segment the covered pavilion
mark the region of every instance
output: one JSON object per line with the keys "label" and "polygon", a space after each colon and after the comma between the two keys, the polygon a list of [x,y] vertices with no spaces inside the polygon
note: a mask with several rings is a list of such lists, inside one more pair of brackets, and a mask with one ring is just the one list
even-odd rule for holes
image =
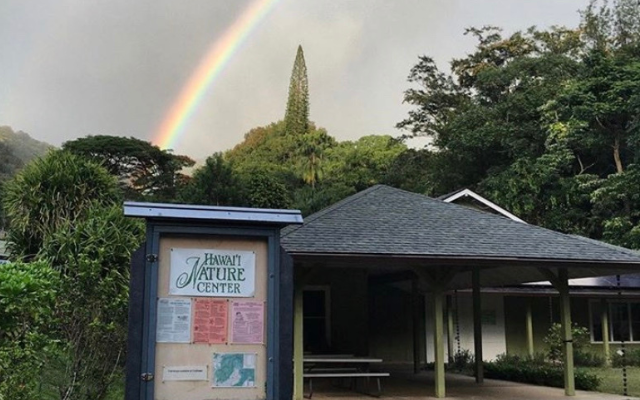
{"label": "covered pavilion", "polygon": [[[373,282],[410,281],[414,297],[425,294],[430,295],[429,308],[433,317],[431,326],[434,354],[434,397],[445,398],[445,336],[443,311],[446,291],[471,288],[473,293],[473,322],[476,383],[483,381],[481,288],[549,280],[559,293],[564,353],[564,392],[571,397],[575,392],[568,279],[640,272],[640,255],[630,250],[514,221],[504,217],[437,200],[421,195],[382,185],[377,185],[358,193],[306,218],[303,225],[285,227],[281,232],[281,245],[293,263],[295,287],[294,302],[294,398],[301,399],[303,394],[303,367],[304,339],[303,291],[305,286],[325,280],[331,275],[355,298],[366,295],[366,284]],[[413,340],[412,347],[415,372],[419,369],[426,335],[417,321],[423,318],[426,310],[415,302],[413,309]],[[354,318],[352,330],[360,331],[370,329]],[[363,337],[364,344],[354,342],[354,346],[366,347],[368,341]],[[356,283],[357,279],[365,281],[364,288]]]}

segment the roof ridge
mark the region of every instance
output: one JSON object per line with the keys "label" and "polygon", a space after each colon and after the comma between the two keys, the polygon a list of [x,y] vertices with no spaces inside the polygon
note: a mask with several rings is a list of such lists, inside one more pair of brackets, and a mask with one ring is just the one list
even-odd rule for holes
{"label": "roof ridge", "polygon": [[294,225],[290,230],[281,234],[281,238],[285,237],[303,227],[308,225],[317,219],[342,207],[355,201],[358,200],[379,189],[387,185],[377,184],[362,191],[358,192],[339,201],[328,207],[316,212],[305,218],[303,218],[303,224]]}

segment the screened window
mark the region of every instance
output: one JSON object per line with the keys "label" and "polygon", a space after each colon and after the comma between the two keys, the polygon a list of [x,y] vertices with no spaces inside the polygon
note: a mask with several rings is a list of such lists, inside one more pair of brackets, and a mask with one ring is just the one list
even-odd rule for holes
{"label": "screened window", "polygon": [[[627,341],[640,342],[640,302],[609,301],[606,303],[609,313],[609,329],[610,341],[615,342]],[[601,321],[602,303],[598,300],[590,303],[591,328],[592,340],[597,343],[602,341],[602,326]]]}

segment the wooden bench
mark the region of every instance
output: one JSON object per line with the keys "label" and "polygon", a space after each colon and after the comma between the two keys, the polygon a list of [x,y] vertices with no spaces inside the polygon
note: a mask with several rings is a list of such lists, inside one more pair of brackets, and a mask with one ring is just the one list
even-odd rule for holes
{"label": "wooden bench", "polygon": [[390,376],[390,374],[385,372],[345,372],[339,369],[331,370],[327,369],[323,369],[323,372],[307,372],[303,373],[303,377],[309,379],[309,395],[304,397],[311,399],[313,395],[313,378],[351,378],[353,380],[360,378],[367,378],[367,382],[371,378],[375,378],[377,383],[377,394],[372,394],[369,392],[362,392],[365,394],[375,397],[380,397],[381,393],[381,385],[380,378]]}

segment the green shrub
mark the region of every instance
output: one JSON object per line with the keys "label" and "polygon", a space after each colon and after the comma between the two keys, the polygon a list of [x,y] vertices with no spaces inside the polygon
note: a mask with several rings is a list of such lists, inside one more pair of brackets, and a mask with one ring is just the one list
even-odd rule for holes
{"label": "green shrub", "polygon": [[612,362],[612,366],[617,367],[621,367],[625,365],[628,366],[636,366],[640,367],[640,349],[625,349],[625,357],[623,358],[622,354],[624,353],[620,350],[613,352],[611,359]]}
{"label": "green shrub", "polygon": [[598,354],[581,350],[574,352],[574,363],[576,366],[587,367],[601,367],[605,366],[605,358]]}
{"label": "green shrub", "polygon": [[498,355],[495,362],[500,364],[515,365],[519,365],[523,363],[538,365],[546,365],[547,362],[545,353],[535,353],[533,357],[525,356],[511,355],[504,353]]}
{"label": "green shrub", "polygon": [[54,344],[54,340],[46,333],[52,321],[57,288],[59,284],[58,274],[45,262],[35,262],[28,264],[18,263],[0,264],[0,400],[30,400],[38,397],[36,395],[40,369],[45,363],[46,355]]}
{"label": "green shrub", "polygon": [[[500,355],[495,362],[484,362],[485,377],[493,379],[498,379],[524,383],[555,387],[564,387],[564,372],[562,366],[542,362],[538,356],[533,358],[504,355]],[[575,380],[576,388],[582,390],[596,390],[600,383],[600,378],[593,374],[579,370],[575,370]]]}
{"label": "green shrub", "polygon": [[[562,326],[558,323],[554,323],[550,328],[543,340],[549,347],[549,352],[548,356],[551,361],[556,361],[563,362],[563,348],[564,346],[562,334]],[[574,354],[582,351],[590,342],[590,334],[587,328],[574,324],[572,328],[572,334]]]}
{"label": "green shrub", "polygon": [[453,361],[451,365],[448,365],[448,369],[459,372],[467,371],[473,368],[474,360],[474,356],[469,350],[465,349],[459,351],[455,353],[453,357]]}

